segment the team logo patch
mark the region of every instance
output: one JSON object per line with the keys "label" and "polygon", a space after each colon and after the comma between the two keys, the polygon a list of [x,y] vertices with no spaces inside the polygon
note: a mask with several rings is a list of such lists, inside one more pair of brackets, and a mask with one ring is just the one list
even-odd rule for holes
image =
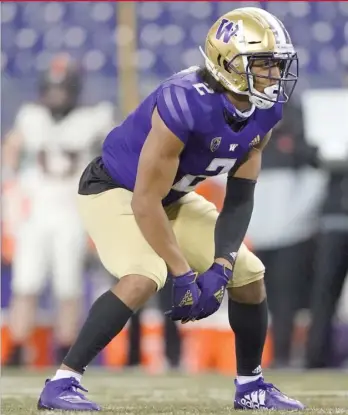
{"label": "team logo patch", "polygon": [[210,147],[211,152],[214,152],[219,148],[221,141],[222,138],[220,137],[217,137],[213,138],[211,142]]}
{"label": "team logo patch", "polygon": [[222,19],[218,28],[215,36],[217,40],[221,40],[226,44],[230,41],[232,37],[236,35],[239,29],[238,25],[237,23],[224,18],[225,19]]}
{"label": "team logo patch", "polygon": [[222,287],[214,294],[214,296],[216,299],[220,304],[222,303],[225,291],[225,289],[226,288]]}
{"label": "team logo patch", "polygon": [[180,302],[178,306],[181,307],[193,305],[193,298],[192,294],[190,290],[187,290],[184,296]]}

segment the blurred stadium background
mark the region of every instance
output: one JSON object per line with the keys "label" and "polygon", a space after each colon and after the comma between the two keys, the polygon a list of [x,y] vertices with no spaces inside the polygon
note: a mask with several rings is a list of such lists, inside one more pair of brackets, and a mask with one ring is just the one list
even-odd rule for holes
{"label": "blurred stadium background", "polygon": [[[283,362],[284,366],[305,365],[306,336],[311,319],[310,307],[313,289],[316,285],[317,236],[329,228],[321,228],[323,206],[332,198],[329,185],[334,167],[339,164],[339,177],[338,212],[329,212],[335,224],[329,231],[340,234],[340,248],[332,246],[332,250],[339,251],[338,258],[330,267],[339,267],[338,273],[342,274],[342,258],[348,257],[348,174],[344,167],[348,165],[347,113],[348,109],[348,2],[337,2],[167,2],[107,3],[93,2],[1,3],[2,122],[1,127],[2,139],[12,127],[22,103],[38,99],[37,81],[39,72],[47,68],[52,57],[61,52],[70,53],[83,67],[84,85],[81,101],[85,105],[96,105],[102,102],[112,107],[114,123],[120,122],[127,112],[158,83],[174,72],[189,66],[203,64],[197,45],[203,45],[206,33],[213,21],[232,8],[249,5],[263,6],[283,21],[291,35],[300,58],[300,79],[293,104],[304,115],[287,122],[275,140],[274,155],[280,155],[281,164],[297,145],[296,140],[304,140],[317,155],[302,161],[286,161],[286,178],[279,163],[266,165],[256,202],[255,215],[248,236],[248,242],[255,251],[273,253],[286,245],[284,241],[267,246],[268,232],[280,233],[298,227],[308,220],[313,224],[307,234],[294,239],[289,245],[309,240],[310,272],[299,272],[295,294],[288,286],[284,296],[302,300],[296,305],[295,329],[291,339],[293,347],[290,361]],[[228,374],[234,373],[233,336],[230,332],[226,314],[223,309],[209,319],[180,328],[181,341],[181,366],[190,373],[199,373],[212,370]],[[9,358],[13,344],[8,326],[8,309],[11,298],[11,265],[16,238],[32,200],[17,183],[29,161],[24,159],[23,168],[17,174],[3,173],[1,308],[2,364]],[[152,373],[163,371],[168,365],[165,353],[163,318],[154,300],[140,316],[140,347],[134,334],[129,342],[129,325],[94,364],[118,368],[126,366],[135,348],[141,349],[131,364],[140,364]],[[35,330],[26,343],[26,365],[34,368],[54,365],[53,304],[49,286],[42,296]],[[348,289],[347,285],[329,332],[333,347],[324,366],[344,366],[348,360]],[[108,287],[110,281],[90,246],[85,270],[83,310],[87,310],[92,300]],[[268,215],[263,199],[273,199],[284,186],[288,186],[290,195],[284,228],[277,229],[274,221],[283,211],[283,206],[277,204]],[[223,196],[223,180],[218,179],[204,185],[198,190],[219,205]],[[264,365],[268,367],[275,363],[272,329],[271,325],[264,356]],[[275,272],[280,282],[288,263],[278,260]],[[277,187],[269,187],[274,175],[278,178]],[[270,293],[272,298],[278,299],[277,288]],[[277,315],[282,326],[282,309]],[[223,356],[218,352],[223,349],[227,350]],[[312,132],[322,132],[318,138]]]}

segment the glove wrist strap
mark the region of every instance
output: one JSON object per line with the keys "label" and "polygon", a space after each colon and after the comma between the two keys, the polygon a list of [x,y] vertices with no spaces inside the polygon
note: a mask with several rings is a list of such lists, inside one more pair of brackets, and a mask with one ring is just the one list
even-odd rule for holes
{"label": "glove wrist strap", "polygon": [[177,286],[180,285],[185,285],[194,281],[197,275],[198,274],[191,270],[186,273],[178,276],[172,276],[173,283]]}

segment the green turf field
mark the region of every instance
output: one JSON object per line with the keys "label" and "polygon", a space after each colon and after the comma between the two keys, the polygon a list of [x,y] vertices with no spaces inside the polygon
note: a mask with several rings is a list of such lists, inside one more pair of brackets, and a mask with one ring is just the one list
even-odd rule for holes
{"label": "green turf field", "polygon": [[[234,413],[232,403],[234,388],[232,378],[215,375],[193,376],[181,375],[177,373],[155,376],[149,376],[141,372],[134,372],[114,373],[90,370],[85,377],[84,384],[90,391],[89,396],[103,406],[102,414],[153,415],[160,414],[173,415],[212,414],[217,415]],[[348,372],[325,372],[297,373],[268,372],[266,381],[271,381],[289,394],[303,401],[309,408],[304,413],[309,415],[316,414],[348,414]],[[40,373],[22,372],[3,372],[1,382],[2,405],[1,410],[1,415],[32,415],[38,413],[45,415],[46,412],[36,411],[36,400],[47,373]],[[257,413],[256,410],[248,413]]]}

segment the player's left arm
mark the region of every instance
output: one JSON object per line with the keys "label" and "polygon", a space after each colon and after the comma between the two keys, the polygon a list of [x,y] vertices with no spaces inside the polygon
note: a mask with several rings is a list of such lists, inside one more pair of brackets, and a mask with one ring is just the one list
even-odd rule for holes
{"label": "player's left arm", "polygon": [[257,178],[261,168],[261,157],[262,151],[271,135],[270,131],[263,139],[258,147],[254,147],[248,154],[248,158],[236,171],[232,171],[228,177],[227,184],[226,194],[222,210],[217,220],[215,228],[215,261],[211,267],[197,278],[197,283],[201,291],[201,295],[197,304],[193,307],[189,316],[189,320],[199,320],[205,318],[214,313],[219,309],[228,283],[232,277],[233,267],[237,257],[237,253],[244,239],[252,214],[254,202],[254,190]]}
{"label": "player's left arm", "polygon": [[249,225],[253,210],[254,204],[254,190],[261,168],[262,152],[267,144],[271,136],[272,130],[270,130],[260,143],[251,150],[248,158],[238,169],[234,174],[230,174],[227,180],[226,193],[223,207],[217,221],[215,229],[215,262],[216,262],[229,268],[233,268],[237,253],[245,237]]}

